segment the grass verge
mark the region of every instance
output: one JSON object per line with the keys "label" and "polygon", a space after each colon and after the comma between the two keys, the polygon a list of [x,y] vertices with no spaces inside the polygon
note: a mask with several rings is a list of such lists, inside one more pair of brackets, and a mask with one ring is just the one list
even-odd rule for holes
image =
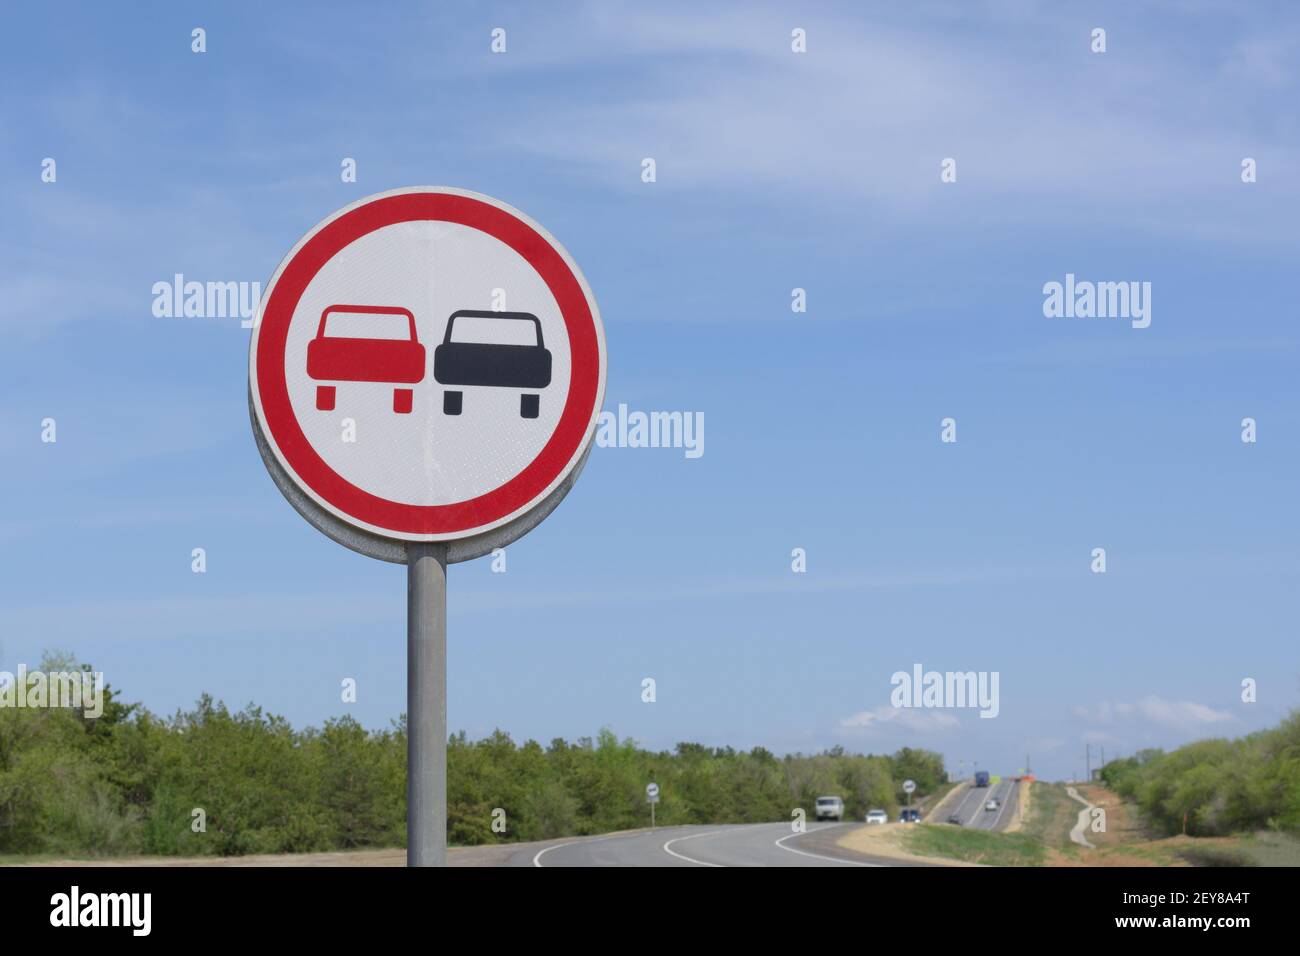
{"label": "grass verge", "polygon": [[1031,789],[1030,810],[1020,832],[1038,841],[1044,846],[1069,858],[1077,858],[1082,848],[1071,841],[1069,834],[1076,822],[1083,805],[1074,800],[1066,793],[1064,785],[1036,781],[1030,784]]}
{"label": "grass verge", "polygon": [[997,866],[1040,866],[1046,861],[1047,853],[1041,841],[1025,833],[999,833],[942,825],[919,824],[910,828],[903,840],[903,846],[909,852],[919,855],[941,857]]}

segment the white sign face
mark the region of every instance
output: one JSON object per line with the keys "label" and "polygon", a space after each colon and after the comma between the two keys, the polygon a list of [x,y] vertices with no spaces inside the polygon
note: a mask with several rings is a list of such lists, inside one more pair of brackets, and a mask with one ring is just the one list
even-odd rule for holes
{"label": "white sign face", "polygon": [[649,783],[646,788],[646,792],[647,796],[653,798],[659,796],[659,786],[655,783]]}
{"label": "white sign face", "polygon": [[905,793],[909,794],[915,791],[916,787],[915,782],[909,779],[904,781],[902,785],[902,788]]}
{"label": "white sign face", "polygon": [[269,283],[250,348],[250,387],[256,423],[281,468],[302,491],[339,521],[375,534],[405,541],[451,541],[495,529],[535,509],[570,474],[590,445],[603,397],[606,364],[603,331],[594,299],[572,259],[540,226],[496,200],[459,190],[419,186],[366,198],[332,215],[300,240]]}

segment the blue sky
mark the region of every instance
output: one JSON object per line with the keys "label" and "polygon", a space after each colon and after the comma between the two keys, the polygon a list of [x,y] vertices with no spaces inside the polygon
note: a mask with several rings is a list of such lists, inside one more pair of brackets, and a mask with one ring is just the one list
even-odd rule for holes
{"label": "blue sky", "polygon": [[[575,491],[539,529],[509,548],[507,574],[492,574],[486,558],[450,570],[449,725],[479,736],[501,726],[518,739],[589,736],[604,724],[655,749],[683,740],[787,751],[929,747],[963,763],[1063,777],[1082,771],[1085,744],[1111,754],[1264,728],[1296,706],[1297,472],[1300,456],[1295,279],[1300,143],[1296,112],[1300,16],[1285,3],[933,3],[911,5],[477,4],[147,4],[12,12],[3,39],[0,268],[0,488],[0,669],[36,664],[45,648],[67,648],[156,711],[169,712],[208,691],[235,706],[252,700],[300,725],[347,713],[377,728],[404,710],[404,572],[329,543],[282,501],[254,449],[246,408],[247,331],[236,320],[154,318],[151,287],[178,272],[198,281],[267,281],[283,254],[324,215],[364,195],[411,184],[448,184],[497,196],[543,223],[579,262],[602,308],[610,356],[606,407],[703,412],[706,454],[692,461],[674,449],[596,449]],[[890,709],[890,674],[913,667],[1000,672],[1000,715]],[[1152,323],[1044,318],[1042,285],[1065,277],[1152,283]],[[957,419],[958,443],[940,443],[940,419]],[[1108,573],[1090,573],[1092,548],[1107,548]],[[340,182],[342,158],[357,159],[358,183]],[[207,574],[190,573],[192,548],[207,550]],[[343,677],[359,682],[356,704],[339,701]],[[490,53],[492,28],[507,29],[507,53]],[[1257,159],[1258,183],[1241,183],[1242,158]],[[190,30],[207,29],[207,53],[190,52]],[[808,53],[790,52],[792,28],[807,30]],[[1245,416],[1258,420],[1258,443],[1239,440]],[[957,159],[957,183],[939,182],[943,158]],[[807,289],[808,312],[790,312],[793,287]],[[57,419],[58,443],[40,442],[43,418]],[[794,547],[807,549],[808,573],[790,572]],[[1107,52],[1089,51],[1092,28],[1107,29]],[[658,182],[641,182],[642,158],[656,158]],[[1258,702],[1239,699],[1245,677],[1258,680]],[[641,702],[642,678],[657,680],[657,702]],[[43,158],[57,160],[57,183],[41,182]]]}

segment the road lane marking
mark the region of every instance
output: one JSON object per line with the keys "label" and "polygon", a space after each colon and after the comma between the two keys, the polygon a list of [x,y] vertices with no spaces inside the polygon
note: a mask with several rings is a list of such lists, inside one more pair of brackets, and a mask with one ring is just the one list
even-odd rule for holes
{"label": "road lane marking", "polygon": [[[923,822],[942,822],[947,819],[943,815],[945,805],[955,798],[964,788],[959,780],[956,785],[947,792],[932,806],[923,811]],[[948,808],[948,814],[958,812],[965,797],[957,800],[957,806]]]}
{"label": "road lane marking", "polygon": [[[830,861],[844,865],[878,867],[883,865],[864,861],[856,861],[814,853],[785,846],[784,841],[803,834],[792,833],[775,840],[774,845],[786,851],[808,857]],[[815,832],[815,830],[809,830],[808,832]]]}
{"label": "road lane marking", "polygon": [[[998,812],[990,830],[996,830],[1000,822],[1002,816],[1010,800],[1010,795],[1000,803]],[[1018,784],[1013,784],[1008,791],[1008,795],[1018,792],[1017,791]]]}
{"label": "road lane marking", "polygon": [[544,854],[553,850],[576,845],[586,845],[624,837],[629,837],[642,835],[636,831],[625,831],[598,837],[578,839],[551,845],[540,850],[533,858],[533,866],[542,868],[541,858]]}
{"label": "road lane marking", "polygon": [[962,806],[966,806],[966,801],[975,796],[975,812],[971,814],[971,818],[961,825],[964,826],[974,826],[977,831],[980,827],[975,823],[980,817],[980,813],[984,813],[984,802],[985,798],[982,792],[986,788],[982,787],[976,787],[974,782],[971,782],[971,791],[969,796],[962,800]]}
{"label": "road lane marking", "polygon": [[701,837],[716,835],[726,831],[721,830],[683,836],[671,839],[664,843],[662,849],[670,855],[691,863],[711,867],[721,868],[725,865],[695,859],[671,849],[671,844]]}
{"label": "road lane marking", "polygon": [[1003,786],[1001,781],[986,793],[980,802],[978,817],[980,822],[976,829],[983,829],[992,830],[992,825],[984,828],[983,823],[988,820],[986,805],[988,799],[999,800],[999,805],[1002,805],[998,795]]}
{"label": "road lane marking", "polygon": [[[724,829],[689,834],[668,839],[661,848],[668,854],[691,864],[716,868],[723,868],[727,865],[694,858],[672,848],[674,844],[699,838],[722,835],[731,832],[739,833],[754,829],[772,826],[785,827],[785,823],[775,824],[758,824],[738,827],[734,830]],[[803,834],[790,833],[774,841],[774,845],[788,852],[843,865],[849,865],[879,867],[883,864],[852,860],[815,853],[786,846],[784,841]],[[635,836],[640,834],[621,833],[600,837],[566,841],[542,848],[533,858],[533,867],[543,868],[542,857],[548,852],[566,847],[587,845],[623,837]],[[833,824],[810,828],[804,832],[815,832]]]}
{"label": "road lane marking", "polygon": [[550,850],[557,849],[567,846],[571,846],[580,841],[573,841],[565,843],[557,844],[543,848],[533,857],[533,866],[540,868],[544,866],[541,862],[541,857]]}
{"label": "road lane marking", "polygon": [[[967,822],[962,825],[967,826],[974,825],[980,811],[982,810],[983,802],[980,798],[979,790],[984,788],[976,788],[972,783],[970,794],[962,802],[961,806],[965,805],[966,800],[972,796],[976,796],[976,811]],[[958,813],[960,818],[961,809],[959,806]]]}
{"label": "road lane marking", "polygon": [[[991,788],[988,793],[982,796],[977,805],[976,812],[971,819],[970,824],[975,826],[976,829],[987,829],[991,831],[996,825],[996,818],[992,825],[986,828],[976,823],[977,818],[982,823],[984,819],[983,814],[986,813],[985,806],[987,799],[998,799],[998,794],[1005,782],[1001,781]],[[1005,806],[1005,800],[999,800],[999,807]]]}

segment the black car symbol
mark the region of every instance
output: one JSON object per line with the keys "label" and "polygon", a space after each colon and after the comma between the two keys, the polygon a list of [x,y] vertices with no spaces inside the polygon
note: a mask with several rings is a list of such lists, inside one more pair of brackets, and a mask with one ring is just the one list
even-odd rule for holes
{"label": "black car symbol", "polygon": [[[487,386],[526,390],[542,390],[551,383],[552,355],[544,346],[540,320],[531,313],[460,310],[450,315],[443,342],[434,351],[434,377],[439,384],[461,386]],[[494,329],[501,337],[520,336],[531,340],[531,344],[502,343],[493,341],[453,340],[453,333],[457,331],[457,321],[463,319],[486,320],[512,323],[513,327],[501,326]],[[448,415],[462,414],[463,391],[447,389],[444,393],[443,411]],[[525,418],[538,418],[540,395],[521,392],[520,415]],[[486,327],[478,323],[461,321],[461,329],[469,325],[471,337],[476,326],[482,332]],[[531,323],[532,329],[527,329],[524,323]]]}

